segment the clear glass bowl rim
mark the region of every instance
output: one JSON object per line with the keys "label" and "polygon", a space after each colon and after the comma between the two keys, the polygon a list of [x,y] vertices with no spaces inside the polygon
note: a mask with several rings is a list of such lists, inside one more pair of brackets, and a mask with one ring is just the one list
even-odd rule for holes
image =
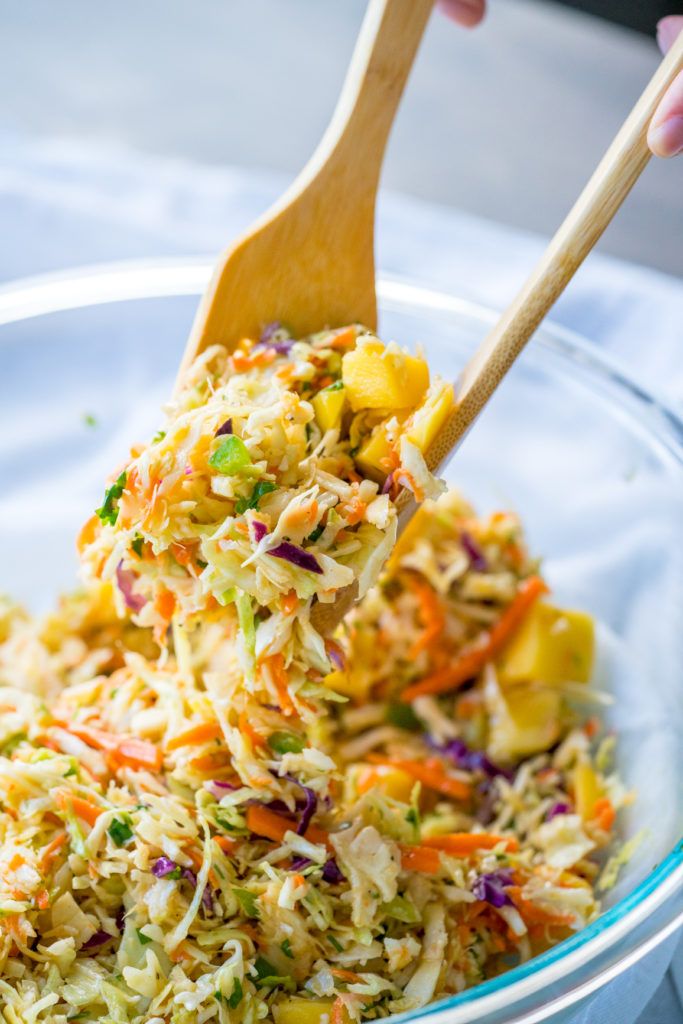
{"label": "clear glass bowl rim", "polygon": [[[429,1020],[431,1024],[466,1024],[508,1006],[513,1024],[534,1024],[562,1011],[586,997],[636,963],[683,926],[683,913],[672,898],[683,891],[683,837],[668,855],[636,888],[583,930],[544,953],[502,975],[417,1012],[400,1015],[397,1021]],[[201,295],[214,266],[207,258],[179,258],[101,264],[16,280],[0,287],[0,326],[58,312],[127,301]],[[618,361],[575,332],[547,321],[536,335],[533,346],[545,348],[629,401],[644,428],[678,464],[683,481],[683,418],[665,400],[636,383]],[[470,318],[488,327],[499,317],[497,311],[466,299],[437,291],[411,281],[379,276],[377,287],[380,306]],[[600,959],[657,913],[659,925],[603,968],[596,969]],[[561,980],[567,988],[544,1004],[525,1012],[521,1003]]]}

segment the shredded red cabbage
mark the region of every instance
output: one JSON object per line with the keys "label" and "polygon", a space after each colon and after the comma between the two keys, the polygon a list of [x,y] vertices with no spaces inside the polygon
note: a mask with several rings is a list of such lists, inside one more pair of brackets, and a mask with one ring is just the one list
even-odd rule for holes
{"label": "shredded red cabbage", "polygon": [[88,950],[97,948],[103,945],[112,939],[114,937],[105,931],[101,930],[98,931],[85,942],[81,947],[82,950]]}
{"label": "shredded red cabbage", "polygon": [[394,473],[392,472],[387,475],[380,492],[382,494],[386,494],[390,493],[393,485],[394,477]]}
{"label": "shredded red cabbage", "polygon": [[176,870],[177,866],[175,862],[166,856],[159,857],[152,867],[152,873],[158,878],[162,878]]}
{"label": "shredded red cabbage", "polygon": [[269,555],[285,560],[307,571],[322,575],[323,571],[316,558],[309,552],[289,542],[285,541],[268,551]]}
{"label": "shredded red cabbage", "polygon": [[268,323],[262,330],[259,340],[259,344],[264,344],[268,343],[281,327],[281,321],[276,320]]}
{"label": "shredded red cabbage", "polygon": [[234,791],[240,787],[233,784],[218,780],[212,780],[204,783],[204,787],[215,799],[219,800],[229,792]]}
{"label": "shredded red cabbage", "polygon": [[300,856],[292,859],[290,870],[295,871],[300,871],[304,868],[307,867],[312,863],[310,859],[302,856]]}
{"label": "shredded red cabbage", "polygon": [[228,418],[218,429],[215,434],[215,438],[216,437],[233,434],[233,430],[232,419]]}
{"label": "shredded red cabbage", "polygon": [[480,772],[490,778],[501,776],[511,781],[514,777],[514,772],[495,763],[482,751],[472,750],[459,738],[451,739],[442,745],[428,735],[425,740],[430,747],[448,756],[462,770],[474,772]]}
{"label": "shredded red cabbage", "polygon": [[508,869],[499,869],[499,870],[479,876],[472,886],[472,891],[478,900],[485,901],[497,909],[507,905],[513,905],[512,901],[505,891],[505,887],[513,884],[512,872]]}
{"label": "shredded red cabbage", "polygon": [[325,645],[326,647],[326,652],[331,662],[338,670],[343,671],[346,665],[344,655],[340,647],[333,641],[328,640]]}
{"label": "shredded red cabbage", "polygon": [[325,864],[323,869],[322,876],[324,880],[332,884],[343,882],[345,877],[339,868],[334,858],[330,858]]}
{"label": "shredded red cabbage", "polygon": [[266,536],[268,529],[265,523],[256,519],[251,519],[251,526],[257,543],[261,541]]}
{"label": "shredded red cabbage", "polygon": [[147,602],[145,598],[133,592],[133,587],[137,580],[136,574],[131,570],[122,568],[123,563],[119,562],[116,571],[117,584],[124,598],[126,606],[132,611],[136,613],[140,612]]}
{"label": "shredded red cabbage", "polygon": [[469,559],[471,568],[477,571],[484,572],[488,567],[488,563],[479,546],[469,533],[464,529],[460,536],[460,542]]}
{"label": "shredded red cabbage", "polygon": [[[305,800],[300,820],[295,830],[298,835],[304,835],[317,809],[317,797],[314,791],[305,785],[293,775],[288,773],[282,776],[302,789],[305,795]],[[297,808],[301,802],[297,800]]]}
{"label": "shredded red cabbage", "polygon": [[549,808],[546,814],[546,820],[548,821],[557,816],[571,813],[572,808],[567,802],[557,801]]}

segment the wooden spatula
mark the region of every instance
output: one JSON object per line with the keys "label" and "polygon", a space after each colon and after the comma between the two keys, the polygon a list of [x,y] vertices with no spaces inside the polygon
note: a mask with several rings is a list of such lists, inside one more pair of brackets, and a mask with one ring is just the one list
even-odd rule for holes
{"label": "wooden spatula", "polygon": [[296,338],[320,329],[359,322],[375,330],[377,318],[374,258],[374,227],[376,194],[384,151],[395,113],[433,4],[433,0],[370,0],[335,114],[313,157],[283,197],[222,255],[199,308],[181,364],[180,375],[207,345],[220,342],[229,346],[244,337],[258,337],[265,324],[282,319]]}
{"label": "wooden spatula", "polygon": [[[563,291],[603,233],[649,161],[651,155],[646,138],[648,126],[663,94],[683,67],[683,32],[663,61],[621,128],[596,170],[519,293],[464,368],[455,387],[455,404],[453,413],[443,426],[426,455],[428,467],[435,473],[453,453],[546,314]],[[355,601],[356,591],[350,587],[339,593],[333,604],[316,604],[312,617],[317,629],[324,634],[331,633]],[[399,529],[403,528],[416,508],[405,491],[399,498]]]}

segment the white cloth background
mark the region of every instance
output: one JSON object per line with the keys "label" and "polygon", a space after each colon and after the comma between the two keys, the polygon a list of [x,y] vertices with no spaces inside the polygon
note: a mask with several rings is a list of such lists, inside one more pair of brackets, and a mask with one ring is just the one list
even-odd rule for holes
{"label": "white cloth background", "polygon": [[[114,260],[213,254],[266,207],[281,190],[283,181],[269,174],[232,169],[214,169],[65,141],[30,143],[6,137],[0,169],[0,220],[4,245],[0,246],[0,283],[23,276]],[[449,209],[441,208],[395,195],[384,195],[380,201],[378,236],[379,266],[386,271],[496,307],[502,307],[521,283],[543,247],[544,240]],[[596,255],[589,259],[555,309],[553,318],[611,351],[644,385],[678,405],[683,402],[683,283],[657,272]],[[640,1024],[668,1024],[683,1019],[683,948],[665,976],[674,948],[669,942],[624,976],[603,989],[590,1006],[572,1018],[578,1024],[629,1024],[647,1007]]]}

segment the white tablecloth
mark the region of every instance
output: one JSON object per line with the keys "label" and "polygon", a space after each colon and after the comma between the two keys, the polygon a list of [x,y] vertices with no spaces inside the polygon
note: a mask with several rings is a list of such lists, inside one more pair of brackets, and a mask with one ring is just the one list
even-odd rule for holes
{"label": "white tablecloth", "polygon": [[[0,175],[0,216],[3,244],[0,248],[0,281],[104,261],[165,256],[212,255],[253,219],[282,190],[283,180],[264,172],[198,167],[179,161],[163,161],[122,150],[66,141],[34,142],[5,137]],[[391,194],[382,196],[379,213],[378,254],[381,269],[499,308],[510,299],[542,250],[544,240],[462,213]],[[553,312],[553,318],[610,350],[644,384],[679,406],[683,401],[683,283],[654,271],[595,255],[589,259]],[[588,1009],[572,1019],[578,1023],[629,1024],[649,1004],[640,1024],[670,1024],[683,1018],[683,949],[662,981],[674,951],[670,943],[658,949],[625,976],[603,989]]]}

